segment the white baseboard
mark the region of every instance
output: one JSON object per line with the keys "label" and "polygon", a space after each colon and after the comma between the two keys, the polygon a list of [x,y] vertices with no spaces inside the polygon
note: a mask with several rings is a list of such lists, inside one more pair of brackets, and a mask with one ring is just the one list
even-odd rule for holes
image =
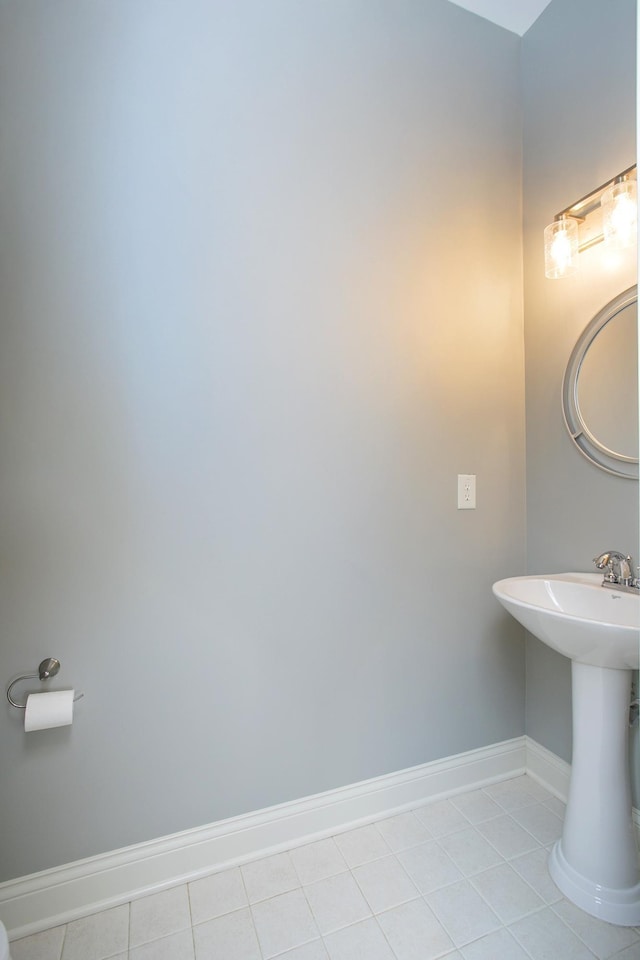
{"label": "white baseboard", "polygon": [[[429,802],[527,773],[557,797],[566,802],[571,766],[530,738],[524,736],[334,790],[82,860],[0,884],[0,917],[14,940],[220,870],[335,834]],[[640,812],[633,811],[640,846]]]}
{"label": "white baseboard", "polygon": [[568,795],[571,765],[529,737],[525,736],[526,764],[527,774],[538,782],[562,801],[566,803]]}
{"label": "white baseboard", "polygon": [[100,855],[0,884],[0,916],[13,940],[255,858],[325,837],[428,802],[525,773],[527,748],[524,736],[352,785]]}

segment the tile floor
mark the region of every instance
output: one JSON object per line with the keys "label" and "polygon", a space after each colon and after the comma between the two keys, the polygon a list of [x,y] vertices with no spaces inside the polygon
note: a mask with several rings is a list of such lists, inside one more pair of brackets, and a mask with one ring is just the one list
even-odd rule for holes
{"label": "tile floor", "polygon": [[616,927],[591,918],[562,897],[549,877],[545,866],[549,847],[560,834],[564,806],[527,776],[419,807],[412,811],[188,883],[11,943],[12,960],[298,960],[594,960],[640,960],[640,928]]}

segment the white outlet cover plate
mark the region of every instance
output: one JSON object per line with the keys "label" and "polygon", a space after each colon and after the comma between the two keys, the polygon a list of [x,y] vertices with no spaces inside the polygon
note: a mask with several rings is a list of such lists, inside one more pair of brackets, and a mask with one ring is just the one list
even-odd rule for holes
{"label": "white outlet cover plate", "polygon": [[458,509],[476,509],[476,475],[458,475],[458,482],[457,486],[458,496]]}

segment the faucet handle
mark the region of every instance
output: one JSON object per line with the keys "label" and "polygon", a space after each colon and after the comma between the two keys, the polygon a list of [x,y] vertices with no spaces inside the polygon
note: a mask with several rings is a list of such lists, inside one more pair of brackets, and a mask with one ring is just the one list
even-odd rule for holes
{"label": "faucet handle", "polygon": [[619,561],[619,574],[620,582],[626,585],[630,584],[632,580],[632,559],[629,554],[626,558]]}

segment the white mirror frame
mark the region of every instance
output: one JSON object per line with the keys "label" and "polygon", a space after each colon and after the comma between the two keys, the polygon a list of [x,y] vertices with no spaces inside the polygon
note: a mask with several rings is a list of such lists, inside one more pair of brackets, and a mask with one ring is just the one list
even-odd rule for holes
{"label": "white mirror frame", "polygon": [[625,479],[639,480],[639,462],[637,457],[626,456],[611,450],[590,432],[581,415],[578,399],[578,381],[581,367],[587,352],[594,340],[607,323],[628,306],[637,301],[637,284],[612,300],[593,317],[577,341],[569,359],[562,382],[562,406],[565,425],[572,440],[578,449],[590,462],[609,473]]}

